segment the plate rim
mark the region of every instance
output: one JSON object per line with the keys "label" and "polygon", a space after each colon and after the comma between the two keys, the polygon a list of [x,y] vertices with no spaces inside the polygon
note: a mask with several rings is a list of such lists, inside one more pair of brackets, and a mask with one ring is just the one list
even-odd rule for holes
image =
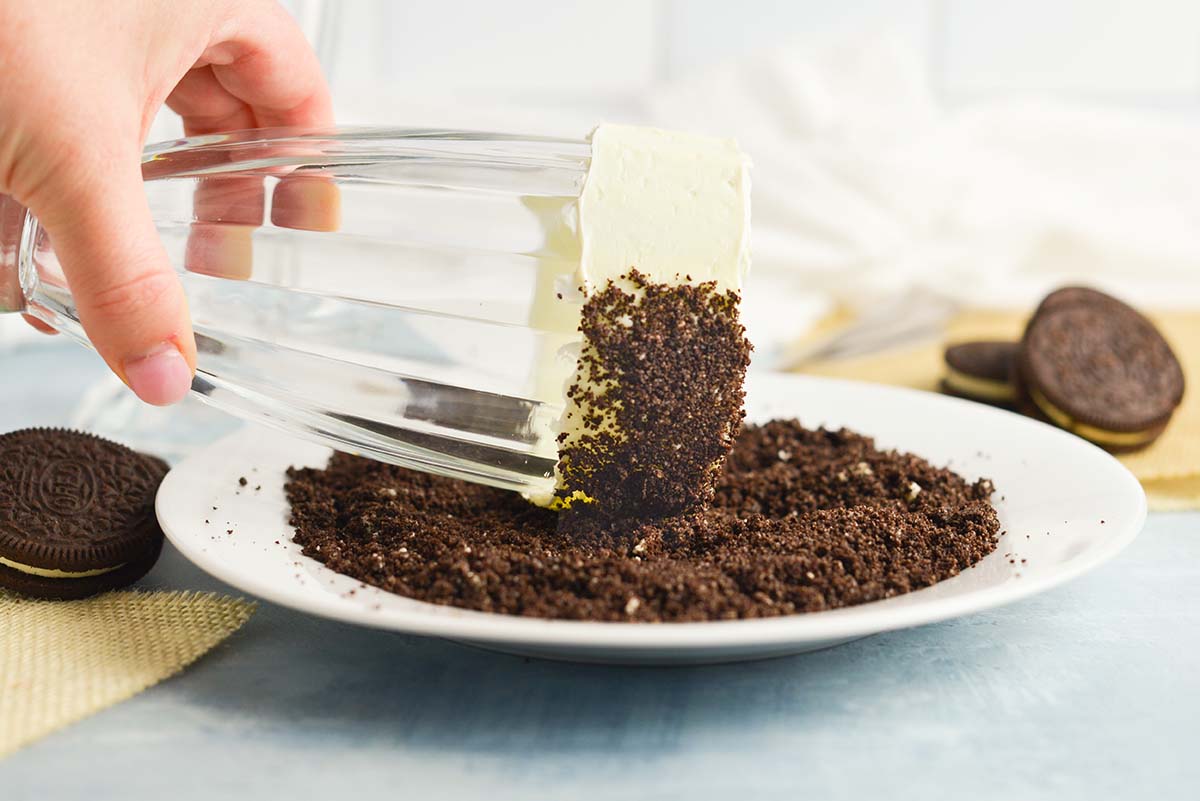
{"label": "plate rim", "polygon": [[[922,402],[968,406],[983,414],[1008,415],[1013,423],[1039,428],[1042,435],[1066,438],[1074,446],[1093,450],[1109,461],[1136,492],[1137,508],[1123,526],[1114,525],[1104,543],[1070,559],[1056,570],[958,595],[939,597],[906,606],[878,608],[879,600],[837,609],[749,620],[660,623],[633,623],[602,621],[570,621],[482,612],[408,599],[416,604],[438,610],[436,614],[406,610],[366,615],[362,606],[327,593],[314,594],[310,589],[257,581],[228,569],[220,558],[199,548],[199,540],[177,531],[162,507],[179,489],[188,464],[226,449],[234,442],[244,445],[247,427],[256,436],[295,441],[299,446],[329,446],[252,424],[224,436],[175,465],[161,485],[156,500],[156,514],[166,536],[183,555],[202,570],[230,586],[270,602],[329,619],[408,634],[487,643],[560,647],[578,650],[619,648],[628,651],[658,651],[688,648],[717,649],[790,644],[801,645],[896,630],[938,622],[1010,604],[1067,583],[1113,558],[1136,538],[1144,526],[1148,506],[1142,485],[1124,465],[1100,448],[1052,426],[1007,411],[944,395],[870,382],[754,370],[748,378],[748,388],[764,383],[825,385],[919,397]],[[297,552],[296,557],[310,560],[314,571],[344,576]]]}

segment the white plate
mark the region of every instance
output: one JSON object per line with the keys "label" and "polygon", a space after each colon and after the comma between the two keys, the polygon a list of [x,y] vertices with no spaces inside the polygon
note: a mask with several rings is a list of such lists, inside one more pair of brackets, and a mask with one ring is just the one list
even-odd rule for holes
{"label": "white plate", "polygon": [[748,382],[748,418],[759,423],[773,417],[799,417],[807,425],[845,426],[875,436],[879,445],[910,451],[971,478],[992,477],[997,488],[995,501],[1005,533],[997,550],[972,569],[936,586],[891,599],[833,611],[753,621],[668,624],[586,623],[525,618],[469,611],[419,602],[373,588],[359,589],[359,583],[301,555],[292,541],[282,484],[287,466],[323,466],[329,449],[251,426],[193,455],[170,472],[157,495],[157,515],[172,543],[201,568],[237,588],[273,602],[324,617],[412,634],[442,637],[514,653],[569,660],[623,663],[699,663],[761,658],[823,648],[875,633],[938,621],[1005,604],[1055,586],[1102,563],[1134,539],[1145,519],[1145,495],[1135,478],[1110,455],[1069,434],[1020,416],[953,398],[869,384],[762,373]]}

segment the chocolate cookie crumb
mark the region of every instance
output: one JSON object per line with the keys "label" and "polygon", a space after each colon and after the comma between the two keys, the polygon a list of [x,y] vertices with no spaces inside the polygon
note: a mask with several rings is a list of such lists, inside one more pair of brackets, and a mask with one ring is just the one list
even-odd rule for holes
{"label": "chocolate cookie crumb", "polygon": [[[719,291],[715,282],[678,285],[651,282],[635,269],[588,298],[583,307],[580,328],[584,340],[576,380],[569,388],[564,432],[559,437],[560,500],[568,507],[563,524],[592,525],[597,517],[609,520],[625,518],[656,519],[698,508],[711,500],[721,467],[743,420],[743,382],[752,349],[738,316],[739,293]],[[590,502],[577,502],[580,493]]]}
{"label": "chocolate cookie crumb", "polygon": [[972,566],[996,548],[999,519],[990,503],[991,481],[970,483],[913,455],[877,449],[871,439],[850,431],[809,430],[792,420],[742,428],[715,486],[711,506],[648,522],[587,520],[570,530],[560,526],[561,514],[532,506],[514,494],[338,453],[325,469],[291,469],[286,487],[297,541],[304,554],[370,585],[424,601],[505,614],[583,620],[661,622],[757,618],[831,609],[882,599],[931,585]]}

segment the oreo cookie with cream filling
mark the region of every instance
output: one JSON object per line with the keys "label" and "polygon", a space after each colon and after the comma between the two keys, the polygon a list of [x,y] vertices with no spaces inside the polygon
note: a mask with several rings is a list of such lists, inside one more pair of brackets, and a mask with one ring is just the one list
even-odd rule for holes
{"label": "oreo cookie with cream filling", "polygon": [[1162,433],[1183,397],[1185,384],[1182,369],[1174,352],[1153,323],[1125,303],[1097,291],[1080,287],[1070,287],[1051,294],[1044,300],[1027,325],[1018,356],[1020,383],[1029,403],[1043,416],[1057,425],[1112,451],[1128,451],[1147,446]]}
{"label": "oreo cookie with cream filling", "polygon": [[971,341],[952,344],[943,352],[946,370],[940,386],[944,392],[971,400],[1009,407],[1015,404],[1018,397],[1012,381],[1012,370],[1018,350],[1018,343],[1006,341]]}
{"label": "oreo cookie with cream filling", "polygon": [[0,435],[0,587],[36,597],[63,599],[80,598],[133,583],[151,569],[161,551],[163,536],[154,513],[155,494],[168,469],[166,463],[90,434],[62,429],[28,429]]}

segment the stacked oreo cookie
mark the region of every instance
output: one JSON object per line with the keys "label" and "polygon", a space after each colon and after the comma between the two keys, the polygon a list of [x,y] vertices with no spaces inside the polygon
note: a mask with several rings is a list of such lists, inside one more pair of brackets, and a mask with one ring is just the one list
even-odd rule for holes
{"label": "stacked oreo cookie", "polygon": [[1017,343],[991,340],[963,342],[947,346],[944,356],[946,370],[940,386],[944,392],[961,397],[1007,407],[1015,406],[1017,399],[1017,392],[1011,375],[1019,347]]}
{"label": "stacked oreo cookie", "polygon": [[169,469],[164,461],[86,433],[57,429],[29,429],[0,435],[0,588],[36,597],[73,600],[131,584],[150,571],[160,553],[164,537],[155,517],[154,504],[157,489]]}
{"label": "stacked oreo cookie", "polygon": [[1073,286],[1060,289],[1045,297],[1030,318],[1020,343],[978,342],[952,344],[945,352],[946,369],[943,391],[980,401],[1008,406],[1061,427],[1114,452],[1135,450],[1153,443],[1165,429],[1184,395],[1185,381],[1181,365],[1164,337],[1145,316],[1116,298],[1093,289]]}

